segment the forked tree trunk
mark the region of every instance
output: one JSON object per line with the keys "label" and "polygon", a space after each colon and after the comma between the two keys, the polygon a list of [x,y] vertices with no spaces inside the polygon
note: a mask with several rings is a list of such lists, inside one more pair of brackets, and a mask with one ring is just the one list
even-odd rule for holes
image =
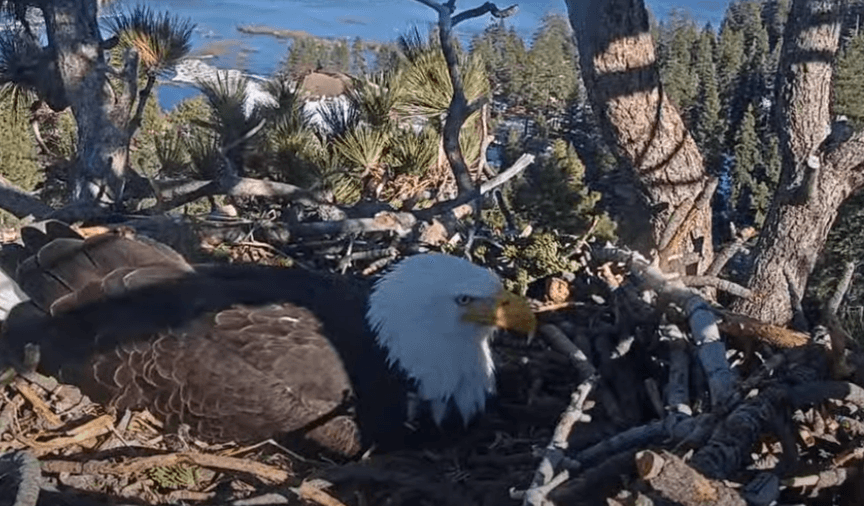
{"label": "forked tree trunk", "polygon": [[780,115],[783,168],[778,189],[761,233],[748,285],[755,294],[753,300],[738,300],[733,309],[769,322],[786,323],[792,318],[793,306],[798,303],[840,207],[844,200],[864,183],[864,136],[860,133],[848,140],[841,137],[842,128],[831,134],[831,113],[830,109],[832,65],[838,46],[840,32],[841,2],[794,0],[784,39],[784,49],[779,68],[778,108]]}
{"label": "forked tree trunk", "polygon": [[[839,39],[840,1],[794,0],[784,39],[784,51],[778,71],[778,118],[782,132],[783,167],[779,187],[761,233],[748,286],[756,294],[751,300],[737,300],[732,309],[772,323],[787,323],[791,318],[793,304],[798,302],[842,202],[864,184],[864,132],[847,138],[840,127],[831,136],[830,110],[831,70]],[[667,203],[670,208],[654,213],[652,232],[655,243],[670,242],[666,222],[676,223],[683,219],[688,241],[677,245],[673,239],[665,252],[669,255],[699,252],[699,240],[703,239],[705,256],[698,265],[702,268],[711,258],[710,211],[686,216],[680,211],[713,187],[703,172],[701,156],[673,106],[661,98],[656,62],[643,0],[567,0],[569,14],[578,42],[587,92],[605,130],[620,150],[623,159],[633,165],[633,176],[642,182],[646,194],[656,203]]]}
{"label": "forked tree trunk", "polygon": [[[137,93],[137,58],[134,62],[127,58],[127,68],[123,71],[127,86],[114,95],[108,82],[109,67],[105,59],[97,20],[98,10],[97,0],[51,0],[41,5],[46,24],[49,57],[56,69],[54,73],[63,84],[59,89],[63,96],[46,99],[46,103],[70,106],[78,127],[75,198],[91,199],[104,190],[113,201],[121,199],[128,156],[129,136],[127,127],[130,118],[131,104]],[[49,93],[57,94],[58,90],[55,86]],[[129,74],[133,74],[130,88]]]}
{"label": "forked tree trunk", "polygon": [[[588,96],[605,134],[617,151],[617,158],[628,171],[629,179],[636,183],[644,197],[643,202],[628,213],[643,229],[623,234],[628,242],[642,250],[657,249],[663,270],[700,274],[709,266],[713,257],[710,206],[710,198],[716,186],[706,175],[701,154],[676,109],[662,90],[656,60],[655,49],[643,0],[567,0],[570,21],[577,39],[583,78]],[[640,216],[651,216],[650,224],[640,220]],[[626,231],[628,223],[621,225]]]}

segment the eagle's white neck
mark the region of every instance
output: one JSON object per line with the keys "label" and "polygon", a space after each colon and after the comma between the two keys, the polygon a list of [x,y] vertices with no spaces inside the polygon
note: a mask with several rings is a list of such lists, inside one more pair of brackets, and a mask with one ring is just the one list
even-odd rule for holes
{"label": "eagle's white neck", "polygon": [[429,401],[434,421],[441,424],[451,400],[465,424],[485,409],[487,396],[495,392],[495,371],[489,344],[495,327],[466,321],[461,317],[465,309],[455,302],[460,293],[480,297],[491,297],[501,289],[500,280],[490,272],[461,259],[444,255],[418,255],[400,263],[395,269],[377,283],[369,301],[367,320],[379,343],[386,352],[390,367],[397,367],[417,383],[419,399]]}
{"label": "eagle's white neck", "polygon": [[[391,367],[397,367],[417,382],[417,393],[422,400],[428,401],[434,421],[439,425],[447,413],[451,400],[465,425],[485,410],[487,397],[495,392],[495,370],[489,345],[489,338],[493,332],[492,328],[484,329],[485,334],[465,340],[465,346],[449,347],[431,345],[415,347],[393,346],[385,346]],[[394,342],[382,328],[378,335],[378,343]],[[417,340],[428,345],[435,342],[433,337],[429,340]]]}

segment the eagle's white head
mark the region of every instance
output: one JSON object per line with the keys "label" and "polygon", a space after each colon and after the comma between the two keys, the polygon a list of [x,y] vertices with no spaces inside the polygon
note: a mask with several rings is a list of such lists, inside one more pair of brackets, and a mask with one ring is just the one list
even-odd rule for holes
{"label": "eagle's white head", "polygon": [[367,318],[379,344],[386,350],[390,366],[397,366],[417,382],[419,398],[430,402],[433,418],[440,425],[451,398],[465,423],[484,410],[487,396],[495,391],[494,367],[489,346],[489,339],[497,327],[532,335],[536,326],[535,316],[525,300],[505,290],[498,276],[489,270],[457,257],[433,253],[412,256],[400,262],[377,282],[370,296]]}

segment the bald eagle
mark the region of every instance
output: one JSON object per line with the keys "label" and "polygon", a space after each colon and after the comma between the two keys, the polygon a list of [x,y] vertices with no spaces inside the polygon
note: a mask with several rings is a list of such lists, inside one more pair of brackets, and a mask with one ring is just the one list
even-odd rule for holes
{"label": "bald eagle", "polygon": [[147,408],[170,428],[185,424],[201,440],[250,442],[276,438],[349,456],[373,445],[381,449],[396,448],[442,433],[439,428],[465,425],[484,411],[487,399],[495,390],[495,368],[488,343],[496,327],[531,334],[537,323],[526,301],[506,291],[494,273],[455,256],[430,253],[406,257],[375,282],[293,268],[232,264],[192,265],[170,247],[123,229],[86,238],[60,222],[48,222],[39,228],[22,228],[23,253],[15,271],[13,289],[3,289],[4,297],[17,299],[4,324],[0,345],[17,357],[28,343],[39,345],[39,369],[79,388],[90,398],[119,410]]}

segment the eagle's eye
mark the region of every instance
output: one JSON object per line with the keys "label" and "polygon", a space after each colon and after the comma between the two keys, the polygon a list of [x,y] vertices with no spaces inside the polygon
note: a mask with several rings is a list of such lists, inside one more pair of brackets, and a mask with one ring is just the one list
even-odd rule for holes
{"label": "eagle's eye", "polygon": [[457,304],[461,306],[464,306],[470,303],[474,300],[474,298],[468,295],[460,295],[455,298]]}

